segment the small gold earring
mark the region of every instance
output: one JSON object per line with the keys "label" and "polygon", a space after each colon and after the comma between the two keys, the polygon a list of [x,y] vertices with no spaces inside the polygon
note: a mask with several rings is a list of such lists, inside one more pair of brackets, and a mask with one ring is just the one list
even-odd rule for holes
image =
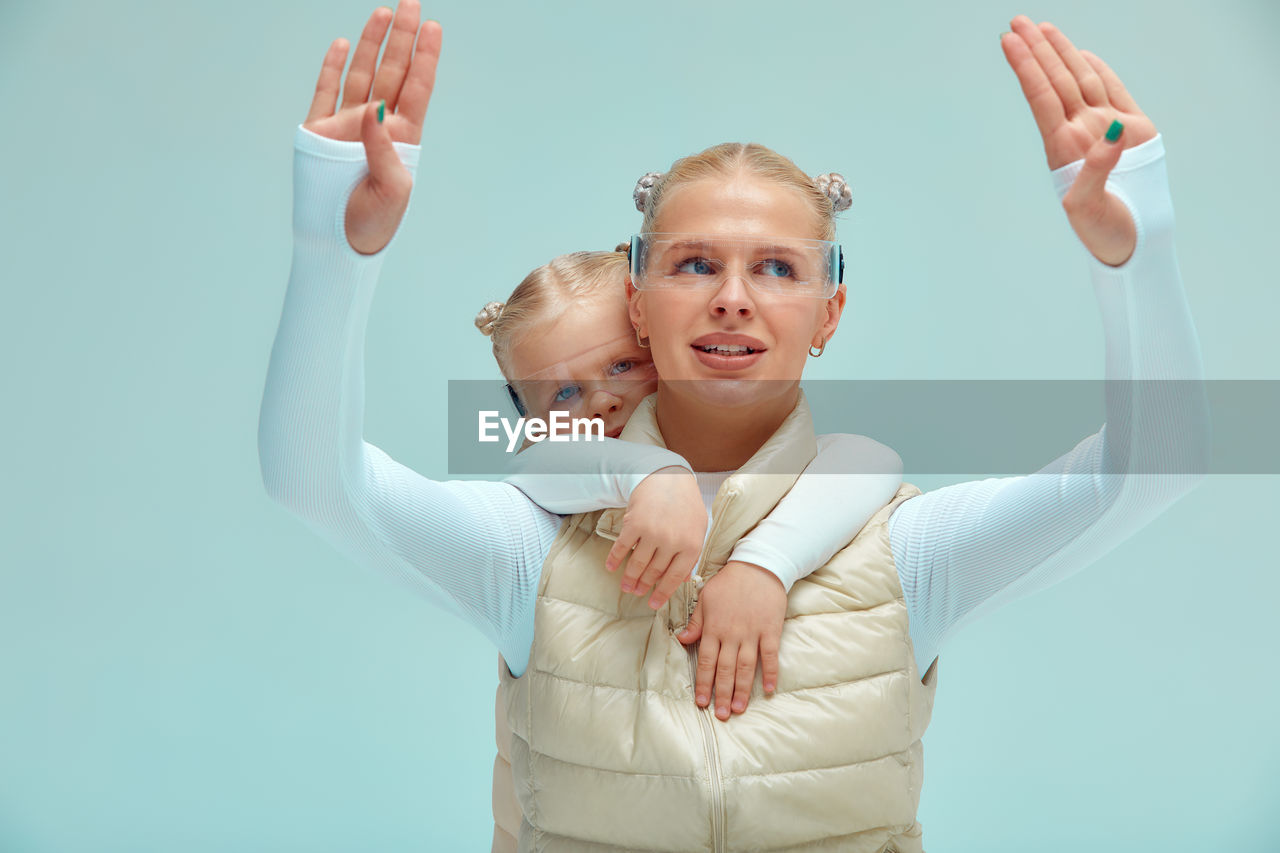
{"label": "small gold earring", "polygon": [[809,348],[809,355],[812,357],[817,358],[821,356],[825,348],[825,339],[821,341],[815,354],[812,344]]}
{"label": "small gold earring", "polygon": [[650,344],[641,338],[638,325],[634,327],[637,341],[638,345],[643,348],[649,348]]}

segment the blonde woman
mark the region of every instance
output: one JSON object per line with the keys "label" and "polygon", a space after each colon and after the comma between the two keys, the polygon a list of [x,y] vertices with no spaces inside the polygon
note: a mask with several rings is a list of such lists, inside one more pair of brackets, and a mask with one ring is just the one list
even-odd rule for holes
{"label": "blonde woman", "polygon": [[[737,576],[725,565],[737,541],[773,507],[818,449],[799,381],[808,354],[825,346],[839,324],[845,295],[832,270],[782,286],[780,267],[760,275],[760,253],[772,247],[826,247],[833,237],[832,204],[790,161],[761,147],[722,145],[680,161],[652,186],[626,286],[633,330],[649,343],[660,386],[632,415],[620,437],[673,450],[697,472],[730,472],[711,502],[711,528],[697,567],[705,585],[683,584],[659,610],[618,591],[616,578],[599,571],[622,525],[619,509],[555,517],[506,484],[434,483],[398,465],[360,437],[364,317],[381,261],[406,205],[440,43],[439,25],[418,25],[417,2],[404,0],[380,67],[375,57],[390,21],[385,9],[373,14],[352,60],[344,102],[337,104],[346,43],[331,46],[307,121],[298,133],[295,259],[263,402],[259,448],[268,492],[360,558],[438,589],[493,640],[508,662],[499,704],[511,736],[512,778],[520,821],[494,840],[527,849],[766,850],[799,849],[920,851],[921,737],[931,714],[939,647],[965,622],[1078,569],[1133,532],[1197,482],[1207,418],[1203,393],[1154,396],[1149,384],[1123,383],[1107,400],[1108,425],[1032,476],[964,483],[922,495],[906,484],[840,552],[789,591],[776,694],[722,725],[693,702],[711,678],[678,639],[696,609],[709,623],[731,589],[776,601],[783,589],[764,572]],[[1088,254],[1108,341],[1107,376],[1113,379],[1200,378],[1199,350],[1177,272],[1161,139],[1110,69],[1050,26],[1018,16],[1000,43],[1032,108],[1068,219]]]}

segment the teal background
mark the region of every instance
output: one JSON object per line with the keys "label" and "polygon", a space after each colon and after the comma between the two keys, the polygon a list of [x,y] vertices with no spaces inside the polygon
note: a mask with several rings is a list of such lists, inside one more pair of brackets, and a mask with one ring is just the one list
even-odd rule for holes
{"label": "teal background", "polygon": [[[7,104],[0,151],[0,247],[3,257],[0,567],[0,852],[487,850],[496,655],[477,632],[391,581],[353,566],[263,494],[256,453],[257,408],[290,262],[291,141],[331,38],[356,38],[372,3],[94,3],[3,3],[0,82]],[[1277,379],[1275,235],[1279,6],[1273,2],[1050,2],[1020,6],[977,0],[966,3],[434,3],[423,12],[442,21],[446,40],[412,207],[386,264],[369,326],[366,438],[427,475],[443,475],[446,380],[497,375],[472,315],[554,253],[612,246],[638,226],[629,193],[638,175],[724,138],[764,141],[813,172],[842,170],[855,190],[841,233],[850,259],[851,309],[812,378],[1088,378],[1102,375],[1102,338],[1084,259],[1051,190],[1039,136],[995,38],[1018,11],[1050,21],[1110,62],[1166,138],[1182,268],[1211,378]],[[921,814],[930,851],[1276,850],[1280,848],[1277,642],[1276,477],[1215,477],[1087,572],[972,626],[944,650]]]}

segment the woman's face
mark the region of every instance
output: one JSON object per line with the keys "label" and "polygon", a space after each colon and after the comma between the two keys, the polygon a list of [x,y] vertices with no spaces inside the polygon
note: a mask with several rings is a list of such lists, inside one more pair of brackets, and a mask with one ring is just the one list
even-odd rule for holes
{"label": "woman's face", "polygon": [[575,304],[549,322],[533,322],[511,348],[508,360],[513,385],[530,417],[548,418],[551,411],[565,411],[573,418],[602,418],[606,436],[617,437],[640,401],[656,390],[657,378],[649,349],[640,346],[622,303],[620,292],[612,296]]}
{"label": "woman's face", "polygon": [[[718,286],[637,290],[628,282],[629,312],[640,333],[649,337],[653,361],[663,381],[701,380],[680,385],[725,403],[726,386],[749,387],[748,398],[792,387],[802,374],[810,346],[822,347],[835,331],[846,296],[843,284],[832,298],[762,292],[748,285],[743,276],[730,273]],[[653,228],[654,232],[706,235],[727,238],[785,238],[812,240],[821,237],[815,215],[797,190],[749,174],[728,178],[711,178],[682,185],[667,196]],[[786,380],[772,383],[743,383],[737,380]],[[733,349],[715,351],[717,344]]]}

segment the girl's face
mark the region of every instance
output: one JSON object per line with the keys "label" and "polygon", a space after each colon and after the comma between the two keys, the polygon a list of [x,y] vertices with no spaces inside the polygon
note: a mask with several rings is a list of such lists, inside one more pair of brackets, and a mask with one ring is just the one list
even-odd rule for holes
{"label": "girl's face", "polygon": [[[665,384],[677,380],[703,380],[680,385],[695,394],[722,402],[725,387],[750,388],[748,398],[791,387],[799,380],[811,346],[822,347],[835,331],[846,298],[844,285],[829,299],[790,294],[764,293],[749,286],[742,275],[728,274],[717,287],[638,290],[628,281],[629,312],[641,335],[649,336],[653,361]],[[653,231],[727,238],[787,238],[809,240],[820,238],[816,217],[798,191],[748,174],[732,177],[707,179],[680,186],[667,196]],[[738,380],[787,380],[773,383],[743,383]]]}
{"label": "girl's face", "polygon": [[533,322],[509,351],[509,367],[515,379],[512,384],[527,409],[527,416],[548,419],[551,411],[565,411],[573,418],[602,418],[607,436],[617,437],[640,401],[656,390],[657,378],[649,348],[640,347],[618,292],[605,297],[573,305],[552,320]]}

